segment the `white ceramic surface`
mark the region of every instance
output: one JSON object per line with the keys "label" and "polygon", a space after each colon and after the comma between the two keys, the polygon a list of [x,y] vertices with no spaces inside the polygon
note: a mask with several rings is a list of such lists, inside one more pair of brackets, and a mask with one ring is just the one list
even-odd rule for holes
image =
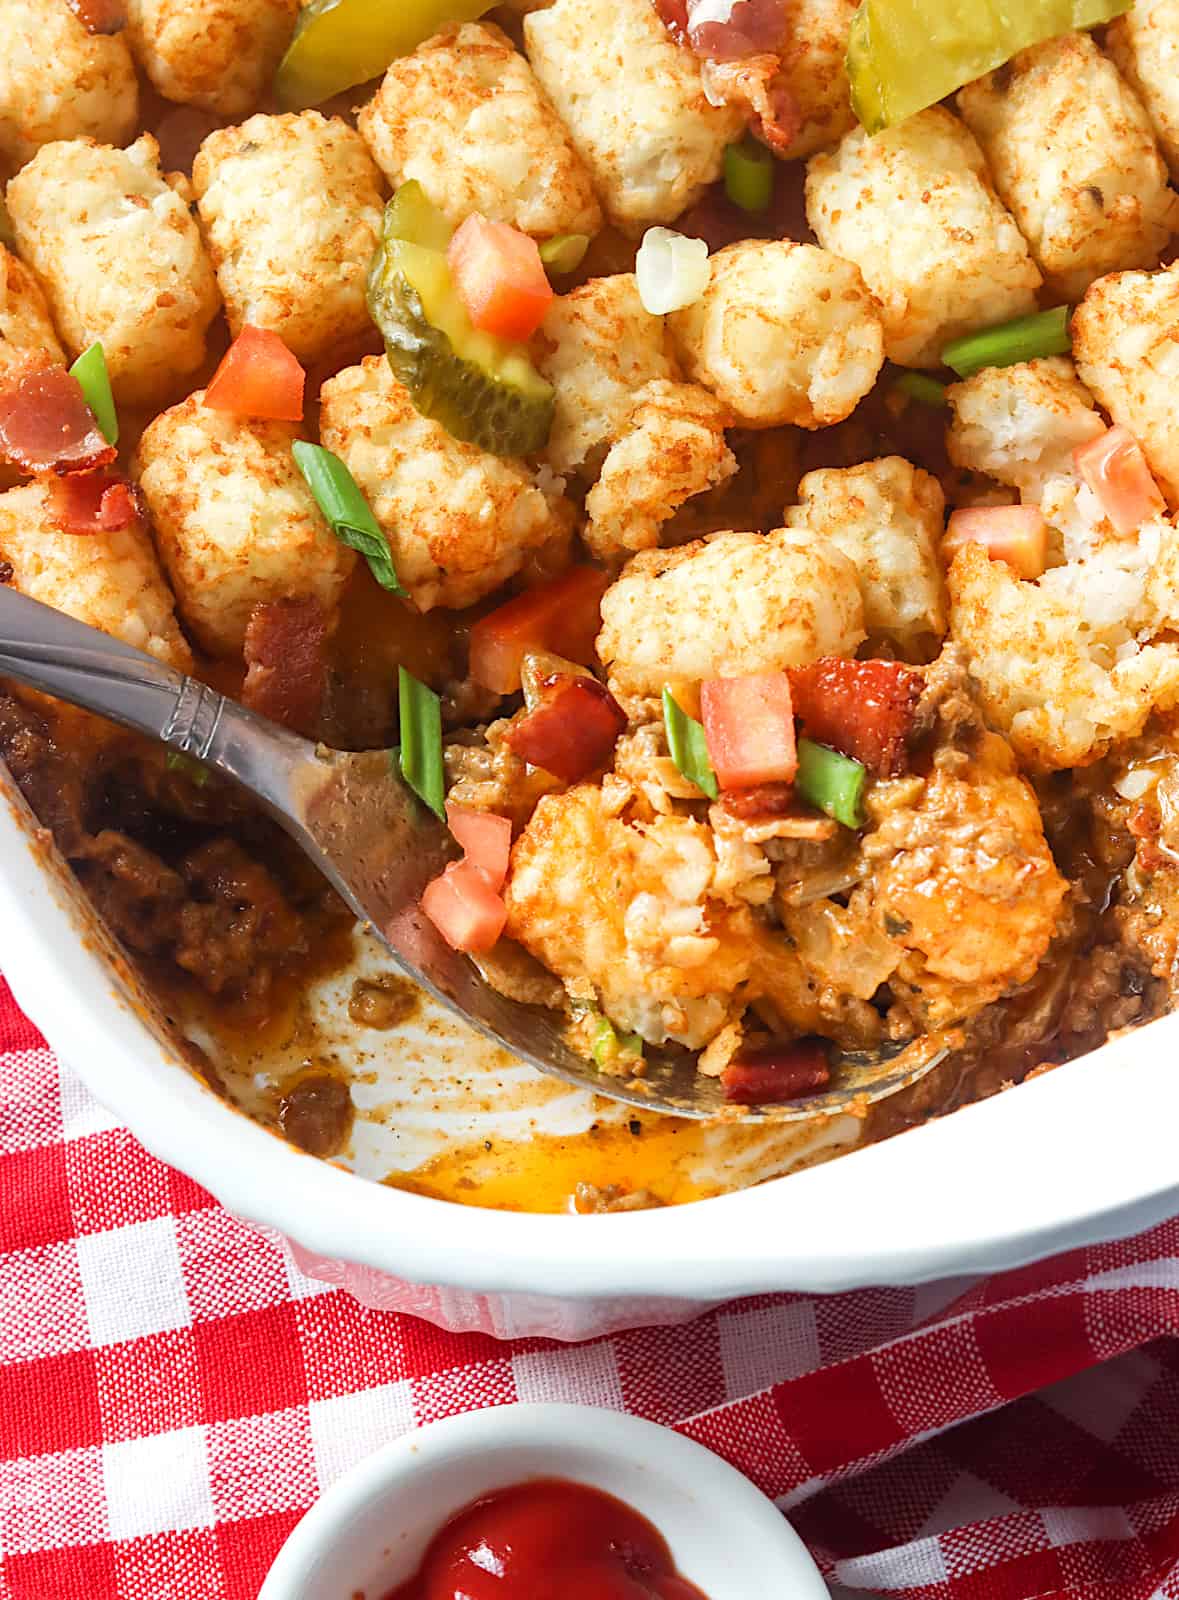
{"label": "white ceramic surface", "polygon": [[580,1339],[621,1327],[687,1319],[712,1304],[744,1294],[781,1290],[823,1291],[994,1271],[1083,1243],[1125,1235],[1179,1211],[1179,1174],[1173,1132],[1179,1109],[1179,1016],[1167,1018],[1015,1091],[789,1177],[689,1206],[601,1216],[511,1214],[451,1205],[371,1182],[292,1149],[214,1096],[187,1071],[145,1012],[144,998],[119,968],[82,900],[14,812],[0,802],[0,963],[19,1000],[63,1058],[157,1156],[187,1172],[239,1215],[292,1239],[304,1270],[348,1287],[367,1303],[411,1312],[453,1329]]}
{"label": "white ceramic surface", "polygon": [[262,1588],[258,1600],[378,1600],[414,1574],[433,1535],[457,1511],[486,1494],[532,1478],[560,1477],[601,1489],[626,1502],[655,1525],[667,1541],[680,1573],[698,1586],[709,1600],[761,1600],[766,1593],[788,1600],[827,1600],[827,1590],[803,1544],[774,1505],[738,1472],[705,1448],[653,1423],[617,1412],[564,1405],[516,1405],[468,1413],[439,1422],[399,1439],[363,1461],[331,1487],[291,1534]]}

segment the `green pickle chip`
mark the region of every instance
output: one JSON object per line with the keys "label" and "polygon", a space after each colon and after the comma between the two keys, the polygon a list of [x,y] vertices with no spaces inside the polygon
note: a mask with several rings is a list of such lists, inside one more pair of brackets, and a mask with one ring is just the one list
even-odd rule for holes
{"label": "green pickle chip", "polygon": [[382,240],[369,271],[368,294],[369,311],[383,337],[390,366],[420,412],[444,425],[453,436],[500,456],[526,456],[545,447],[552,425],[554,390],[533,368],[526,348],[473,328],[453,283],[445,253],[452,231],[414,181],[401,186],[386,209]]}
{"label": "green pickle chip", "polygon": [[861,0],[851,26],[847,59],[853,109],[868,133],[876,133],[943,99],[963,85],[1002,65],[1019,51],[1058,35],[1103,24],[1129,9],[1129,0],[988,0]]}
{"label": "green pickle chip", "polygon": [[297,110],[320,104],[336,94],[382,75],[394,59],[411,52],[446,24],[474,21],[491,8],[492,0],[312,0],[301,12],[295,35],[279,67],[275,83],[276,96],[283,110]]}

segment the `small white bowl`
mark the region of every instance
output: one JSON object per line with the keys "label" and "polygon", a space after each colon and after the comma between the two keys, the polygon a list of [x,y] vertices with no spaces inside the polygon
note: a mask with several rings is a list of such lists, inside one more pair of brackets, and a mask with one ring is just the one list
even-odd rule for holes
{"label": "small white bowl", "polygon": [[289,1536],[259,1593],[259,1600],[383,1600],[388,1591],[414,1575],[432,1538],[448,1519],[475,1499],[531,1478],[562,1478],[609,1492],[647,1518],[666,1539],[681,1575],[695,1583],[709,1600],[763,1600],[766,1592],[796,1600],[828,1600],[828,1591],[809,1553],[775,1506],[742,1475],[707,1449],[661,1426],[615,1411],[560,1404],[522,1404],[481,1410],[444,1420],[402,1437],[359,1463],[325,1493]]}

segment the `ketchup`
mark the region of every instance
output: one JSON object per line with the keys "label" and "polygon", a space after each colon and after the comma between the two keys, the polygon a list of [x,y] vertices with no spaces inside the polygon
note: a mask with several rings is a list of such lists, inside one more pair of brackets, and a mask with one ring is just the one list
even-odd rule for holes
{"label": "ketchup", "polygon": [[387,1596],[385,1600],[706,1600],[699,1589],[677,1574],[668,1545],[656,1528],[621,1501],[603,1492],[564,1480],[546,1479],[519,1484],[477,1501],[456,1514],[435,1536],[416,1575]]}

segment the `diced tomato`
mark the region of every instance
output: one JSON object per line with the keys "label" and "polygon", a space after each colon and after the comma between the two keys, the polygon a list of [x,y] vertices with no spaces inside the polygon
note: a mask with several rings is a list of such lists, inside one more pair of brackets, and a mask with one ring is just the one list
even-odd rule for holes
{"label": "diced tomato", "polygon": [[510,859],[512,824],[507,817],[457,806],[447,802],[446,813],[451,833],[463,850],[468,861],[484,870],[495,889],[501,890],[506,879]]}
{"label": "diced tomato", "polygon": [[493,948],[503,931],[507,918],[506,904],[486,873],[471,861],[463,861],[449,864],[442,874],[427,885],[421,897],[422,910],[453,949],[470,953],[484,953]]}
{"label": "diced tomato", "polygon": [[511,727],[505,742],[517,757],[552,774],[564,783],[575,783],[608,763],[618,737],[626,725],[626,716],[608,691],[594,678],[560,676],[545,682],[545,697],[541,704]]}
{"label": "diced tomato", "polygon": [[1044,573],[1047,557],[1047,524],[1040,510],[1034,506],[1009,505],[962,508],[952,512],[943,542],[943,550],[948,560],[964,545],[974,543],[982,545],[992,560],[1000,560],[1012,567],[1021,579],[1036,579]]}
{"label": "diced tomato", "polygon": [[1164,498],[1155,480],[1139,443],[1127,429],[1119,425],[1110,428],[1103,434],[1074,450],[1074,463],[1079,474],[1098,499],[1103,511],[1119,534],[1128,535],[1136,532],[1144,521],[1166,510]]}
{"label": "diced tomato", "polygon": [[305,376],[304,368],[276,333],[246,325],[233,343],[207,386],[204,405],[244,418],[297,422],[303,420]]}
{"label": "diced tomato", "polygon": [[722,1071],[720,1082],[727,1102],[748,1105],[780,1103],[822,1090],[829,1084],[831,1076],[827,1042],[817,1038],[806,1038],[783,1043],[772,1042],[729,1062]]}
{"label": "diced tomato", "polygon": [[512,226],[476,214],[467,218],[455,233],[448,248],[448,262],[454,281],[474,327],[513,341],[528,340],[540,324],[554,296],[535,241]]}
{"label": "diced tomato", "polygon": [[785,671],[703,681],[700,691],[701,715],[709,757],[722,790],[748,789],[775,783],[792,783],[797,767],[793,705],[789,680]]}
{"label": "diced tomato", "polygon": [[608,583],[607,575],[592,566],[573,566],[556,578],[520,594],[475,622],[469,634],[469,671],[474,681],[492,692],[504,695],[520,690],[523,656],[532,651],[548,651],[580,664],[590,665],[594,657],[594,643],[600,627],[600,602]]}
{"label": "diced tomato", "polygon": [[876,776],[896,776],[905,770],[907,747],[923,682],[921,675],[897,662],[882,660],[855,661],[832,655],[790,673],[795,709],[805,733],[817,742],[825,744],[858,761]]}

